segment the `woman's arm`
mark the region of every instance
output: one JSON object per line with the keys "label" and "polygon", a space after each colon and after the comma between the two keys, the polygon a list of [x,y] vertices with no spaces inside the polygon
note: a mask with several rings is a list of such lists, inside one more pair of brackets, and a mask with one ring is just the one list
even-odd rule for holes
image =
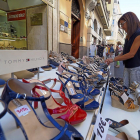
{"label": "woman's arm", "polygon": [[[121,61],[129,59],[134,57],[140,46],[140,35],[136,37],[133,43],[129,53],[123,55],[122,53],[118,56],[114,58],[114,61]],[[105,61],[109,64],[113,62],[113,59],[108,59]]]}

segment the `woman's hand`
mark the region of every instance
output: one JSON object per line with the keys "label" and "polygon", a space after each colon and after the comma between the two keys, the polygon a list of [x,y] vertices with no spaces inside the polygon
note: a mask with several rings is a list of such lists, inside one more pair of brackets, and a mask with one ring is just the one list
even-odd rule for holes
{"label": "woman's hand", "polygon": [[108,65],[113,62],[113,59],[111,58],[107,58],[109,59],[105,60],[105,63],[109,64]]}

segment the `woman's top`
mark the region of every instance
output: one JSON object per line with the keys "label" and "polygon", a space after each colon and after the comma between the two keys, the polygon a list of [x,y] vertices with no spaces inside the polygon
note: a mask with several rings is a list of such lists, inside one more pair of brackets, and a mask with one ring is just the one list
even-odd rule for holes
{"label": "woman's top", "polygon": [[[140,46],[134,57],[123,61],[124,64],[126,68],[132,68],[139,67],[140,65]],[[125,41],[123,52],[123,54],[129,53],[132,45],[136,37],[140,35],[140,28],[130,37],[129,41],[127,38]]]}

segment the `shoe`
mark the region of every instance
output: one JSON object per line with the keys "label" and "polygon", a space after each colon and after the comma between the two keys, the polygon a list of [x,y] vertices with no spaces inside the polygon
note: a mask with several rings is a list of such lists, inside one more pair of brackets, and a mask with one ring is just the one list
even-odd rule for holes
{"label": "shoe", "polygon": [[49,65],[45,66],[42,66],[41,68],[46,71],[51,71],[52,69],[53,68]]}
{"label": "shoe", "polygon": [[[63,87],[62,83],[59,80],[55,79],[49,79],[44,81],[45,82],[49,82],[54,81],[53,85],[50,89],[51,92],[55,93],[59,93],[59,94],[64,101],[65,105],[66,104],[65,106],[58,103],[52,96],[45,102],[46,104],[46,106],[50,114],[53,118],[62,119],[68,122],[69,124],[74,125],[78,124],[82,122],[86,119],[87,114],[84,110],[80,109],[80,107],[76,105],[73,105],[69,99],[65,97],[65,93],[62,91]],[[45,87],[37,85],[33,90],[33,94],[35,97],[39,97],[43,96],[45,97],[49,95],[47,95],[48,90]],[[23,79],[23,82],[26,83],[39,83],[44,84],[44,83],[38,80],[33,80],[27,81]],[[53,88],[56,84],[57,83],[61,83],[60,89],[58,90],[54,90]]]}
{"label": "shoe", "polygon": [[[0,120],[7,112],[7,104],[5,104],[0,98]],[[6,137],[5,139],[4,133],[2,129],[1,124],[0,125],[0,140],[6,140]]]}
{"label": "shoe", "polygon": [[109,124],[109,130],[117,134],[121,132],[123,132],[129,136],[130,137],[132,137],[138,140],[139,138],[139,134],[138,136],[139,132],[139,131],[137,127],[136,127],[127,120],[123,120],[120,122],[115,121],[109,118],[104,119],[108,122],[109,122],[110,126]]}
{"label": "shoe", "polygon": [[40,66],[39,69],[39,73],[43,73],[44,71]]}
{"label": "shoe", "polygon": [[118,68],[121,66],[117,65],[114,67]]}
{"label": "shoe", "polygon": [[0,126],[0,140],[6,140],[5,136],[4,135],[3,131],[1,127],[1,124]]}
{"label": "shoe", "polygon": [[125,102],[125,100],[122,96],[118,96],[118,97],[114,95],[111,95],[111,103],[112,107],[118,108],[129,112],[136,112],[139,108],[139,106],[134,104],[134,102],[130,99],[128,98]]}
{"label": "shoe", "polygon": [[14,75],[19,79],[29,79],[33,77],[34,77],[34,73],[32,72],[26,71],[28,70],[22,70],[24,71],[14,72]]}
{"label": "shoe", "polygon": [[[8,74],[0,75],[0,79],[4,80],[6,83],[11,77],[11,73]],[[14,74],[14,78],[17,79],[17,78]]]}
{"label": "shoe", "polygon": [[[61,66],[62,67],[62,71],[58,71],[61,73],[65,71],[64,70],[68,72],[69,72],[69,74],[67,73],[69,75],[74,74],[77,76],[73,76],[73,80],[78,81],[83,81],[83,87],[82,85],[83,91],[85,90],[87,91],[83,93],[88,96],[90,95],[92,96],[96,96],[100,94],[100,90],[99,89],[95,89],[94,86],[88,86],[87,81],[86,83],[87,79],[86,81],[85,76],[81,71],[81,73],[77,73],[77,71],[68,69],[67,70],[68,66],[72,66],[70,67],[75,68],[75,65],[74,67],[71,65],[66,65],[67,67],[67,69],[63,63]],[[75,90],[76,90],[80,91],[80,87],[76,86],[76,83],[74,86]],[[95,82],[91,83],[94,84],[95,84]]]}
{"label": "shoe", "polygon": [[120,139],[123,140],[137,140],[132,137],[130,137],[123,132],[120,133],[115,137]]}
{"label": "shoe", "polygon": [[[74,75],[75,77],[76,75],[71,73],[71,76],[70,77],[66,75],[70,73],[61,73],[63,74],[55,73],[58,75],[59,79],[62,83],[64,88],[67,90],[67,95],[68,93],[69,99],[73,102],[71,103],[76,104],[81,107],[81,109],[88,111],[97,109],[99,107],[99,103],[96,101],[95,100],[95,99],[85,95],[84,92],[87,92],[83,89],[85,88],[82,88],[82,82],[74,80],[73,79]],[[75,87],[74,89],[74,84],[77,84],[77,86],[80,86],[81,90],[80,88],[80,93],[76,92]],[[81,94],[82,93],[84,94]]]}
{"label": "shoe", "polygon": [[0,87],[3,87],[5,85],[5,81],[2,79],[0,79]]}
{"label": "shoe", "polygon": [[[45,101],[46,101],[51,98],[51,93],[50,89],[46,86],[39,83],[23,83],[15,79],[9,79],[6,84],[5,89],[4,88],[1,98],[2,96],[2,100],[6,105],[7,103],[6,107],[9,113],[13,116],[16,121],[16,122],[20,127],[26,139],[32,140],[36,140],[40,139],[45,140],[59,140],[57,139],[66,140],[83,140],[83,138],[81,134],[73,127],[67,123],[63,120],[59,119],[56,120],[51,117],[46,107]],[[29,101],[40,101],[44,112],[49,121],[44,125],[41,121],[32,107]],[[38,98],[31,97],[31,92],[37,85],[45,87],[48,91],[48,96],[46,97],[42,96]]]}

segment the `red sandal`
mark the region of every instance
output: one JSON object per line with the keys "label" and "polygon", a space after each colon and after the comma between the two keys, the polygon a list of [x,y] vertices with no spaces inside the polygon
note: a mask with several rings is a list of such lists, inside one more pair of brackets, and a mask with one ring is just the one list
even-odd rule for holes
{"label": "red sandal", "polygon": [[[66,121],[72,125],[75,125],[82,122],[86,119],[87,113],[78,106],[74,104],[67,98],[66,97],[64,92],[62,91],[63,87],[62,83],[59,80],[55,79],[49,79],[45,81],[42,82],[38,80],[34,80],[26,81],[24,78],[23,81],[25,83],[40,83],[44,84],[44,82],[49,82],[53,80],[54,82],[52,87],[50,88],[51,92],[56,93],[60,93],[58,94],[62,97],[58,99],[54,99],[52,95],[49,100],[46,101],[46,105],[49,112],[52,117],[55,118],[62,119]],[[41,86],[35,86],[35,88],[33,90],[33,96],[36,97],[44,96],[48,94],[48,90],[45,87]],[[59,90],[55,90],[53,89],[56,84],[56,82],[60,82],[61,84],[60,88]],[[36,109],[38,107],[38,103],[36,101],[35,106]],[[61,104],[64,100],[64,102],[67,105],[61,105]],[[63,98],[63,101],[62,100]]]}

